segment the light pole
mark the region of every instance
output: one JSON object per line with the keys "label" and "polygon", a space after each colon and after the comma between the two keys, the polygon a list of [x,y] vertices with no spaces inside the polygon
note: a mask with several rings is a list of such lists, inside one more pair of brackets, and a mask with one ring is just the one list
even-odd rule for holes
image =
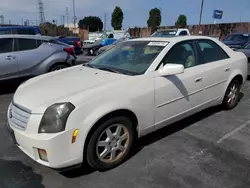
{"label": "light pole", "polygon": [[200,13],[199,24],[199,33],[202,32],[201,29],[201,23],[203,11],[204,0],[202,0],[201,5]]}

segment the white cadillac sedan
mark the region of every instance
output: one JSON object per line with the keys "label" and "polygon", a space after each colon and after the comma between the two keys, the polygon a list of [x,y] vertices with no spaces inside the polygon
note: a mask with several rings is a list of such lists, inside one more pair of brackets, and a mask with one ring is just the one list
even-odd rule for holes
{"label": "white cadillac sedan", "polygon": [[66,168],[86,162],[96,170],[107,170],[113,168],[123,162],[128,155],[136,139],[211,106],[222,105],[226,109],[232,109],[237,105],[240,91],[247,77],[247,58],[243,53],[234,51],[216,39],[199,36],[186,36],[171,38],[140,38],[120,43],[103,54],[97,57],[87,64],[74,67],[42,75],[27,81],[19,86],[8,109],[8,130],[16,145],[25,153],[40,164],[57,169]]}

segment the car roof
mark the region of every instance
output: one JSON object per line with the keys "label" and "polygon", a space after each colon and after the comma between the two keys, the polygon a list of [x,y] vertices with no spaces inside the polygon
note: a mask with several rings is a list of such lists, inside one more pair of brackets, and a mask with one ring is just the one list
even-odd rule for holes
{"label": "car roof", "polygon": [[203,36],[197,36],[193,35],[191,36],[184,36],[168,37],[151,37],[141,38],[131,39],[128,41],[151,41],[168,42],[172,43],[172,42],[174,43],[179,42],[185,40],[191,40],[202,39],[206,39],[215,40],[211,37]]}
{"label": "car roof", "polygon": [[51,40],[56,38],[54,37],[48,36],[32,35],[27,35],[11,34],[7,34],[5,35],[0,35],[0,38],[20,38],[29,39],[44,40]]}
{"label": "car roof", "polygon": [[37,26],[0,26],[0,30],[3,29],[21,29],[19,28],[31,29],[35,28],[36,29],[39,27]]}

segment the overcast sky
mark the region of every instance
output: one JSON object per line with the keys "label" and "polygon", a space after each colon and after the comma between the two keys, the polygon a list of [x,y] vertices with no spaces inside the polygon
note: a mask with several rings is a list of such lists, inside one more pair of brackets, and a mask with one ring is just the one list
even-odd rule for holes
{"label": "overcast sky", "polygon": [[[197,24],[199,19],[199,15],[201,0],[75,0],[76,8],[76,15],[78,19],[88,15],[98,16],[102,19],[104,19],[104,14],[108,13],[107,21],[110,25],[112,11],[116,5],[120,6],[124,12],[124,26],[125,28],[137,26],[146,26],[146,22],[148,18],[148,11],[152,8],[157,7],[161,7],[162,13],[162,25],[173,25],[175,22],[179,14],[185,14],[188,18],[188,24]],[[229,22],[250,21],[250,0],[205,0],[204,6],[203,23],[213,23],[212,13],[214,9],[224,10],[223,19],[217,22]],[[35,21],[39,19],[38,12],[38,4],[37,0],[0,0],[0,14],[4,15],[5,23],[8,23],[10,19],[12,24],[21,24],[21,21],[27,19]],[[66,7],[69,7],[69,22],[72,22],[73,18],[73,11],[72,0],[42,0],[44,4],[45,19],[49,21],[54,19],[57,20],[58,24],[61,24],[61,16],[66,14]]]}

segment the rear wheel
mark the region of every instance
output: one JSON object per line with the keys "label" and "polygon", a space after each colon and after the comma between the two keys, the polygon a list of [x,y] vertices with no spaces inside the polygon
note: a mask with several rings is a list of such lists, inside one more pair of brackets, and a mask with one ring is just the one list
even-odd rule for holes
{"label": "rear wheel", "polygon": [[240,84],[239,80],[236,80],[236,79],[232,81],[228,87],[222,104],[223,104],[223,107],[227,110],[233,109],[237,104],[239,100],[240,92]]}
{"label": "rear wheel", "polygon": [[68,67],[68,65],[66,64],[59,64],[52,66],[49,70],[49,72],[51,72],[63,69]]}
{"label": "rear wheel", "polygon": [[88,143],[86,157],[87,161],[92,168],[99,170],[108,170],[113,168],[121,164],[128,155],[131,149],[134,142],[135,135],[135,131],[132,124],[131,120],[126,117],[119,116],[121,117],[115,117],[106,121],[99,126],[93,133]]}

